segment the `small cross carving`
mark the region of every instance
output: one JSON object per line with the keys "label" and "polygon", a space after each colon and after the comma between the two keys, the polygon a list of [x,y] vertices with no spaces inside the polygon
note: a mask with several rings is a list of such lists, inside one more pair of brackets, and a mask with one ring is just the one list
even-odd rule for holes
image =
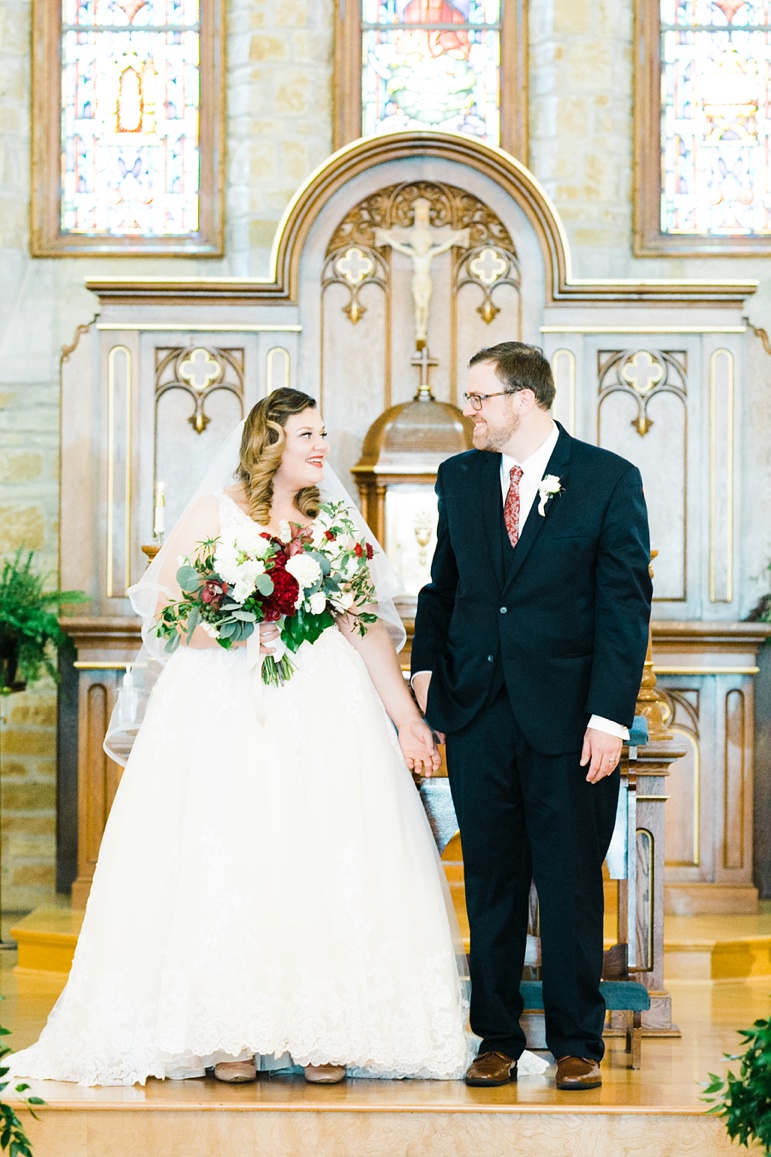
{"label": "small cross carving", "polygon": [[335,264],[336,272],[340,273],[350,284],[357,285],[374,271],[374,262],[356,246],[349,248],[343,256]]}
{"label": "small cross carving", "polygon": [[491,285],[505,274],[509,264],[494,248],[486,247],[469,264],[469,269],[476,278],[486,286]]}
{"label": "small cross carving", "polygon": [[179,365],[179,376],[200,394],[204,392],[215,381],[222,371],[219,363],[205,348],[197,347]]}
{"label": "small cross carving", "polygon": [[659,360],[646,351],[638,351],[631,357],[627,359],[621,371],[621,375],[639,395],[646,395],[659,383],[664,375],[664,369]]}
{"label": "small cross carving", "polygon": [[429,373],[430,369],[438,365],[438,360],[430,357],[427,346],[423,346],[421,350],[411,359],[411,364],[420,370],[420,377],[419,390],[417,396],[417,400],[433,400],[433,396],[431,390],[429,380]]}

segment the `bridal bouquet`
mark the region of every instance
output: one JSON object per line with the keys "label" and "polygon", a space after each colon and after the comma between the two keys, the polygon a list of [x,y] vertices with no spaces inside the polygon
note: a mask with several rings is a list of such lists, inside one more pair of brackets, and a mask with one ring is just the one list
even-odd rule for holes
{"label": "bridal bouquet", "polygon": [[[177,579],[183,598],[168,604],[160,613],[155,630],[158,637],[166,639],[165,650],[173,653],[184,636],[188,643],[199,626],[225,649],[251,637],[261,622],[276,622],[284,648],[294,654],[305,641],[312,643],[342,614],[350,615],[361,636],[378,617],[368,608],[377,598],[368,563],[374,551],[364,539],[359,538],[345,502],[323,504],[316,520],[307,527],[282,521],[278,536],[262,530],[256,524],[239,529],[235,540],[218,538],[202,541],[194,558],[180,557]],[[262,665],[262,682],[276,684],[288,681],[295,669],[286,652],[279,656],[266,656]]]}

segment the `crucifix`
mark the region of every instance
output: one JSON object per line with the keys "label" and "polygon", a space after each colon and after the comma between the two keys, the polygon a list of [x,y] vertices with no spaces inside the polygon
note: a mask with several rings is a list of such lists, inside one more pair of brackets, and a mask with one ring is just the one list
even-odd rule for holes
{"label": "crucifix", "polygon": [[413,274],[411,286],[414,306],[416,348],[419,352],[426,347],[430,304],[433,288],[430,266],[433,258],[455,246],[467,248],[469,244],[469,229],[447,231],[430,226],[430,203],[426,198],[418,197],[414,202],[414,225],[408,229],[375,229],[375,245],[379,247],[390,245],[394,250],[411,258],[413,267]]}

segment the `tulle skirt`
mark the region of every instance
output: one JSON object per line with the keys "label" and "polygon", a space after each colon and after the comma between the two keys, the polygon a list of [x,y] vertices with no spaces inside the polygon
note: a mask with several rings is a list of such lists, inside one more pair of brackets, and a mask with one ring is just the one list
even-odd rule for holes
{"label": "tulle skirt", "polygon": [[180,649],[167,665],[156,686],[106,826],[92,890],[69,980],[37,1044],[11,1058],[13,1074],[101,1085],[144,1083],[147,1078],[194,1076],[219,1060],[259,1055],[266,1065],[343,1063],[351,1076],[459,1078],[469,1058],[466,993],[443,873],[417,792],[401,757],[396,737],[359,655],[335,628],[312,645],[302,645],[296,675],[281,688],[263,687],[260,710],[244,652]]}

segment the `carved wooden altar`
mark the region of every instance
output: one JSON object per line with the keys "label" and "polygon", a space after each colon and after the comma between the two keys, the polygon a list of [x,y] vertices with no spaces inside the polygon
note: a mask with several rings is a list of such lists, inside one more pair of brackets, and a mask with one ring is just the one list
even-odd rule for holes
{"label": "carved wooden altar", "polygon": [[[476,349],[512,337],[541,344],[553,364],[557,387],[555,415],[573,434],[628,456],[643,472],[658,560],[655,584],[656,658],[666,672],[658,641],[678,668],[705,663],[699,687],[711,688],[723,675],[705,652],[696,660],[676,651],[667,623],[682,623],[684,632],[729,632],[743,615],[743,510],[734,476],[749,434],[739,422],[748,338],[742,312],[753,283],[593,282],[572,280],[562,227],[547,196],[529,172],[506,154],[465,138],[418,132],[363,140],[334,155],[295,195],[277,233],[273,270],[267,280],[113,278],[88,284],[98,300],[98,317],[81,328],[62,360],[61,497],[61,585],[90,592],[89,614],[71,622],[79,651],[77,717],[63,718],[62,729],[78,743],[62,744],[61,785],[77,780],[79,847],[75,901],[83,903],[118,772],[101,753],[101,733],[124,665],[134,652],[137,628],[124,592],[145,567],[140,545],[151,540],[154,484],[165,481],[170,524],[227,431],[261,395],[283,384],[299,386],[318,397],[330,435],[331,463],[345,480],[361,457],[365,436],[381,414],[415,398],[415,325],[411,259],[376,233],[414,229],[417,200],[428,200],[428,224],[438,250],[431,261],[432,293],[424,349],[436,402],[455,407],[465,386],[465,364]],[[728,740],[717,727],[700,747],[700,800],[721,799],[740,781],[742,806],[723,827],[701,818],[699,884],[720,904],[727,883],[751,889],[752,760],[745,755],[738,772],[734,746],[751,751],[751,662],[746,641],[741,656],[727,665],[745,670],[722,700],[730,704]],[[694,675],[661,675],[676,707],[675,725],[687,731]],[[667,829],[686,831],[680,814],[695,807],[675,768],[668,786]],[[667,879],[679,888],[686,880],[671,863]],[[709,693],[700,692],[701,732]],[[457,241],[444,249],[440,237],[452,233]]]}

